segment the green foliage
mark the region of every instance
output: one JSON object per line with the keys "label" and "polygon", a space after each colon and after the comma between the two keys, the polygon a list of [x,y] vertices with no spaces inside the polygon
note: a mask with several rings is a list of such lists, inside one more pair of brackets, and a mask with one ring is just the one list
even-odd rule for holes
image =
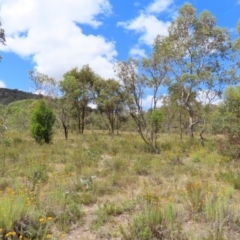
{"label": "green foliage", "polygon": [[63,98],[66,106],[64,108],[65,113],[67,112],[76,122],[79,133],[83,133],[85,128],[86,117],[90,109],[89,110],[88,104],[93,101],[94,94],[93,93],[93,86],[95,81],[97,77],[96,75],[88,65],[84,65],[80,70],[78,68],[74,68],[64,74],[64,79],[60,83],[60,90],[63,94]]}
{"label": "green foliage", "polygon": [[[96,95],[95,101],[97,105],[97,108],[103,118],[105,122],[108,127],[109,131],[113,134],[115,129],[119,129],[121,123],[125,121],[126,121],[126,117],[124,113],[125,104],[127,97],[121,86],[118,82],[113,79],[104,80],[102,79],[98,79],[95,83],[94,87]],[[103,115],[104,114],[105,114],[107,120],[106,121]]]}
{"label": "green foliage", "polygon": [[44,142],[48,144],[51,142],[53,134],[53,130],[52,130],[55,120],[55,116],[52,111],[46,104],[44,100],[40,100],[36,105],[32,113],[31,118],[31,131],[32,135],[36,141],[37,143],[41,144]]}
{"label": "green foliage", "polygon": [[34,100],[23,100],[10,103],[7,107],[8,119],[8,124],[11,129],[15,129],[19,131],[26,131],[29,129],[30,119],[31,105],[33,101]]}
{"label": "green foliage", "polygon": [[150,117],[151,121],[151,122],[153,125],[154,132],[157,133],[158,130],[160,129],[162,121],[163,121],[163,115],[161,110],[160,109],[156,109],[154,110],[153,110]]}
{"label": "green foliage", "polygon": [[[200,91],[204,94],[204,102],[210,104],[214,97],[209,95],[217,96],[222,92],[224,87],[230,84],[235,84],[240,80],[236,73],[236,64],[233,52],[232,45],[228,31],[217,26],[215,18],[207,11],[203,11],[198,17],[195,10],[191,4],[185,3],[179,10],[179,14],[177,18],[173,20],[168,30],[169,34],[167,37],[159,36],[155,39],[154,47],[155,51],[158,51],[160,56],[164,38],[165,43],[165,47],[168,51],[163,52],[166,56],[171,74],[168,80],[168,90],[176,96],[179,104],[185,109],[189,118],[188,127],[188,134],[193,137],[193,127],[200,122],[199,119],[204,117],[199,108],[202,102],[196,98]],[[224,65],[222,63],[224,57]]]}
{"label": "green foliage", "polygon": [[212,126],[213,126],[213,132],[216,134],[223,134],[227,137],[227,141],[221,140],[219,141],[220,151],[227,150],[223,151],[228,155],[230,154],[236,158],[240,157],[240,107],[239,109],[240,101],[240,86],[232,87],[228,87],[225,92],[224,103],[218,107],[218,109],[214,115]]}

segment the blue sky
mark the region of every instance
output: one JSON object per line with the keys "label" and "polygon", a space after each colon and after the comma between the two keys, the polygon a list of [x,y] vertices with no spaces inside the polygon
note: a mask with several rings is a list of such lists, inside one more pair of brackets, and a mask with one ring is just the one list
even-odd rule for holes
{"label": "blue sky", "polygon": [[[0,46],[0,53],[2,57],[0,64],[0,87],[5,87],[13,89],[20,89],[26,91],[34,91],[27,72],[34,68],[39,71],[60,80],[65,72],[76,66],[80,68],[85,64],[89,64],[95,72],[106,78],[114,76],[113,65],[116,60],[125,60],[130,56],[138,57],[147,56],[150,52],[153,41],[157,34],[166,35],[169,24],[177,15],[177,10],[187,1],[177,0],[65,0],[0,0],[0,18],[6,34],[7,46]],[[198,13],[206,9],[210,11],[217,19],[217,25],[228,28],[236,39],[235,27],[240,17],[240,0],[191,0],[190,3],[196,8]]]}

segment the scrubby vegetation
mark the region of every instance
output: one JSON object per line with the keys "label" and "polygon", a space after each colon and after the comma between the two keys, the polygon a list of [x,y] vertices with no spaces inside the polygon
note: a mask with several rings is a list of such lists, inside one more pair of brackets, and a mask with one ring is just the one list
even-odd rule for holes
{"label": "scrubby vegetation", "polygon": [[30,134],[8,131],[7,136],[12,140],[11,145],[6,151],[6,167],[0,179],[0,213],[1,239],[67,239],[75,230],[76,238],[84,232],[82,239],[96,239],[100,237],[104,239],[239,239],[240,216],[239,211],[239,162],[218,153],[215,140],[209,135],[204,148],[198,141],[189,141],[186,135],[182,142],[176,134],[170,135],[162,134],[157,143],[164,149],[161,154],[152,154],[145,149],[141,139],[136,133],[125,132],[115,136],[109,135],[105,132],[98,131],[93,135],[89,130],[83,135],[72,135],[70,140],[66,142],[60,133],[56,133],[52,144],[39,145],[31,138]]}

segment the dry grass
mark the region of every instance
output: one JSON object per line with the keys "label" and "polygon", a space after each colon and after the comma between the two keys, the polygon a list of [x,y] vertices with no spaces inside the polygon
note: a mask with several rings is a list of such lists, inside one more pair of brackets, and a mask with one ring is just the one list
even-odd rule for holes
{"label": "dry grass", "polygon": [[[116,136],[111,136],[99,131],[92,135],[89,131],[84,135],[72,135],[68,142],[64,141],[62,135],[56,135],[52,144],[39,146],[25,133],[9,132],[8,136],[11,140],[11,146],[7,149],[6,168],[1,170],[0,187],[0,214],[6,214],[0,217],[0,239],[21,239],[20,234],[27,239],[116,239],[134,239],[145,240],[150,239],[229,240],[240,239],[239,188],[240,164],[218,154],[211,136],[203,149],[198,141],[190,141],[186,138],[183,142],[178,140],[178,136],[170,135],[161,135],[157,142],[162,150],[161,154],[152,154],[148,152],[141,140],[136,134],[126,133]],[[50,223],[46,222],[48,218],[54,218]],[[17,194],[21,189],[25,189],[23,193]],[[18,230],[24,224],[26,229]],[[45,219],[44,225],[39,219]],[[232,173],[234,177],[227,174]]]}

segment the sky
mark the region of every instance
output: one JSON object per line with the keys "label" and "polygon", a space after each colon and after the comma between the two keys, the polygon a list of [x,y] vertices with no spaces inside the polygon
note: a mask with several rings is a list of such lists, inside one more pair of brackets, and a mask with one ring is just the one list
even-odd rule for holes
{"label": "sky", "polygon": [[[112,65],[117,61],[124,61],[130,56],[138,58],[143,56],[147,57],[151,51],[153,42],[157,35],[167,35],[167,29],[171,22],[177,15],[178,9],[187,1],[179,0],[49,0],[0,0],[0,19],[6,35],[6,46],[0,45],[0,54],[2,58],[0,65],[0,86],[12,89],[18,89],[29,92],[34,91],[33,86],[29,78],[29,71],[33,69],[61,81],[64,73],[75,67],[80,68],[87,63],[98,74],[105,78],[115,77]],[[233,38],[237,37],[235,29],[240,16],[240,0],[191,0],[189,1],[196,9],[198,14],[204,10],[208,10],[216,17],[218,26],[228,28]],[[144,105],[148,103],[150,96],[146,96]]]}

